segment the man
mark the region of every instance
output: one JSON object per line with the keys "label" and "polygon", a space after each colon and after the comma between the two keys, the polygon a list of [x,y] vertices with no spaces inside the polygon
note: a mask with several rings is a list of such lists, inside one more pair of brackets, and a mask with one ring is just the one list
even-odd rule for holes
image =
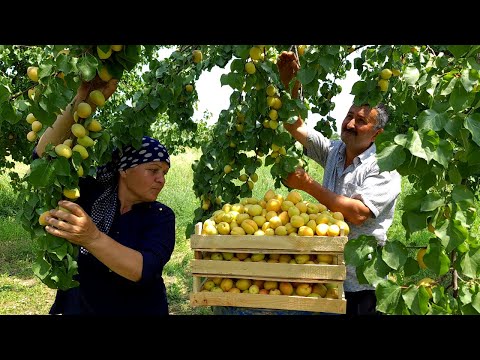
{"label": "man", "polygon": [[[353,239],[363,234],[375,236],[380,246],[385,244],[387,231],[392,222],[397,197],[401,189],[401,178],[397,171],[380,172],[376,159],[376,148],[374,143],[376,136],[382,132],[388,120],[388,113],[382,103],[373,108],[366,105],[350,107],[341,127],[341,140],[332,141],[326,138],[320,133],[307,127],[304,121],[300,118],[293,124],[284,123],[284,127],[298,141],[303,145],[305,155],[314,160],[324,167],[323,185],[314,180],[300,167],[283,181],[286,186],[307,192],[332,211],[340,211],[350,226],[349,238]],[[374,287],[368,284],[359,284],[356,276],[355,267],[347,265],[347,275],[344,284],[345,295],[347,302],[347,315],[360,315],[375,314],[376,300]],[[283,52],[279,57],[278,66],[281,80],[286,89],[300,67],[294,52]],[[298,97],[299,84],[297,80],[292,91],[292,97]]]}

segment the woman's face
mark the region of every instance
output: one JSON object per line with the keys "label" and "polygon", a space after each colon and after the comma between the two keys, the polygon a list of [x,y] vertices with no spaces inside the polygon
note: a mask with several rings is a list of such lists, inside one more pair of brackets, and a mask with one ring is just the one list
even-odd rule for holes
{"label": "woman's face", "polygon": [[165,183],[165,175],[169,172],[169,167],[168,163],[161,161],[162,162],[155,161],[157,162],[150,162],[142,164],[132,168],[129,168],[125,171],[120,172],[121,180],[124,182],[125,186],[129,193],[131,198],[136,202],[150,202],[156,200]]}

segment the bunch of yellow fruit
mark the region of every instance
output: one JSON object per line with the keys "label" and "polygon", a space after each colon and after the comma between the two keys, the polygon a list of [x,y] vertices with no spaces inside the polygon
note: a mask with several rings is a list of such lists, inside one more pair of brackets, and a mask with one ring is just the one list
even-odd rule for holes
{"label": "bunch of yellow fruit", "polygon": [[377,85],[380,89],[380,91],[384,92],[388,91],[389,85],[389,80],[392,76],[399,76],[401,72],[397,69],[395,69],[383,68],[380,73],[380,77],[377,83]]}
{"label": "bunch of yellow fruit", "polygon": [[329,211],[326,206],[318,202],[312,202],[304,201],[300,193],[295,190],[290,191],[285,198],[269,188],[262,199],[254,198],[242,198],[239,203],[233,204],[226,203],[218,210],[214,212],[210,218],[204,221],[202,228],[202,235],[240,235],[271,236],[275,235],[284,236],[339,236],[342,228],[345,236],[349,234],[349,226],[345,221],[342,213]]}
{"label": "bunch of yellow fruit", "polygon": [[314,283],[292,282],[285,282],[270,280],[235,278],[212,277],[206,279],[201,288],[200,292],[239,293],[261,294],[268,295],[280,295],[338,299],[339,298],[338,287],[337,283]]}
{"label": "bunch of yellow fruit", "polygon": [[330,265],[335,264],[338,262],[336,255],[324,253],[314,254],[282,254],[276,253],[272,254],[239,252],[234,253],[232,252],[210,252],[206,251],[202,253],[202,260],[236,261],[251,262],[276,263],[297,264],[313,264]]}

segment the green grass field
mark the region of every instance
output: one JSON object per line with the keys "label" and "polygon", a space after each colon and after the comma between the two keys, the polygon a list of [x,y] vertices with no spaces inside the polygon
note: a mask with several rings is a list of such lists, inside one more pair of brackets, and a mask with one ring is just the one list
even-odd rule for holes
{"label": "green grass field", "polygon": [[[0,314],[47,314],[55,296],[55,290],[49,288],[36,278],[32,272],[32,266],[35,253],[38,249],[37,245],[15,219],[16,208],[11,205],[15,203],[16,196],[8,182],[9,177],[2,173],[0,177]],[[191,166],[194,160],[200,158],[200,152],[192,151],[172,157],[172,165],[167,178],[167,182],[158,199],[173,209],[176,215],[176,246],[171,259],[164,270],[164,277],[167,288],[171,314],[186,315],[193,315],[212,314],[211,307],[202,307],[192,308],[189,303],[189,294],[192,288],[192,279],[188,270],[193,253],[189,245],[189,240],[185,235],[186,228],[194,218],[194,212],[199,204],[192,189],[193,173]],[[394,221],[389,233],[389,238],[405,241],[405,232],[401,224],[401,208],[404,196],[410,189],[409,183],[404,179],[402,186],[402,193],[399,197]],[[264,167],[258,170],[259,179],[255,186],[253,193],[253,197],[262,197],[268,189],[273,188],[273,181],[268,168]],[[414,234],[411,241],[419,245],[426,244],[431,234],[426,231],[422,231]],[[320,180],[323,176],[323,168],[310,161],[310,174]],[[26,172],[27,166],[20,165],[15,169],[20,173]],[[275,190],[285,195],[289,192],[285,188]],[[305,200],[313,199],[307,194],[301,193]],[[474,226],[478,231],[478,220]]]}

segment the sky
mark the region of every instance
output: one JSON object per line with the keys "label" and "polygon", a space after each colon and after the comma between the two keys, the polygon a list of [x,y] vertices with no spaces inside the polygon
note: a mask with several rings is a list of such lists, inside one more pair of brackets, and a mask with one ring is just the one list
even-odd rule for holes
{"label": "sky", "polygon": [[[195,85],[198,95],[198,107],[193,116],[193,120],[201,120],[205,111],[212,112],[212,117],[209,122],[209,124],[215,123],[221,110],[229,108],[229,98],[233,90],[227,85],[221,87],[220,78],[221,75],[230,71],[228,63],[225,68],[215,67],[210,71],[204,71],[200,76]],[[335,108],[331,111],[329,115],[337,120],[337,131],[340,133],[341,124],[349,109],[353,101],[354,96],[349,94],[354,83],[359,80],[356,70],[352,68],[344,80],[339,80],[338,83],[342,88],[342,92],[331,99],[335,104]],[[313,127],[321,117],[319,114],[312,114],[310,113],[306,120],[307,125]],[[161,52],[160,57],[169,55],[172,50],[166,50]],[[355,52],[348,56],[355,57]]]}

